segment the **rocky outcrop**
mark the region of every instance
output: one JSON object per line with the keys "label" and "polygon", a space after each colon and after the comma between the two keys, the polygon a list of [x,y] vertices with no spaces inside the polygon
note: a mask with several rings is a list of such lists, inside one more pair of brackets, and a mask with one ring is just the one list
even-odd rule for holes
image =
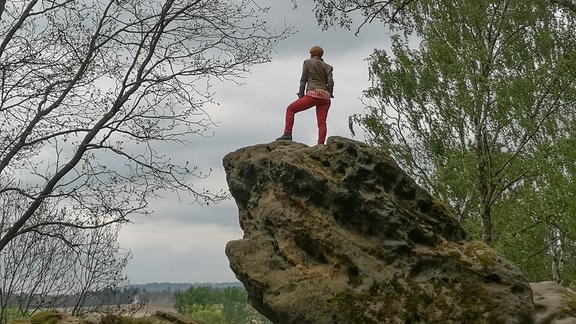
{"label": "rocky outcrop", "polygon": [[330,137],[326,146],[310,147],[299,143],[278,141],[240,149],[225,156],[223,161],[230,191],[238,206],[240,224],[244,232],[244,239],[228,242],[226,252],[232,269],[248,291],[250,301],[255,308],[275,323],[532,323],[535,317],[531,286],[518,269],[495,251],[481,242],[470,240],[466,232],[444,207],[403,172],[390,157],[362,143],[341,137]]}

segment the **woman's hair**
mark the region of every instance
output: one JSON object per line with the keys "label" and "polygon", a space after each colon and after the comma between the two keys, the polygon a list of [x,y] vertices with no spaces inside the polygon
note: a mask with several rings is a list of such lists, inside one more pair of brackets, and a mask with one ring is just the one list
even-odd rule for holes
{"label": "woman's hair", "polygon": [[321,57],[323,56],[323,51],[322,47],[318,46],[313,46],[309,51],[312,56],[316,56]]}

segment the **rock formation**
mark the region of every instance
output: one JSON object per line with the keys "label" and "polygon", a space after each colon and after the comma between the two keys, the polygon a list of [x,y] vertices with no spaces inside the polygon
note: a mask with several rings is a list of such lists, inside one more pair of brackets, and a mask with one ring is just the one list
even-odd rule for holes
{"label": "rock formation", "polygon": [[527,280],[515,266],[482,242],[470,240],[466,232],[444,207],[404,173],[390,157],[362,143],[341,137],[330,137],[326,146],[310,147],[300,143],[279,141],[243,148],[226,155],[223,161],[230,191],[238,205],[240,225],[244,232],[244,238],[227,243],[226,252],[232,269],[246,288],[252,305],[275,323],[534,323],[535,313],[531,287]]}

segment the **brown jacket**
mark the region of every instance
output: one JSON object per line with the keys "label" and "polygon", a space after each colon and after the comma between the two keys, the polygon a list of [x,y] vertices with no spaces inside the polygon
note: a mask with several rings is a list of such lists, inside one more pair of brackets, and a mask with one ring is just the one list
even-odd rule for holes
{"label": "brown jacket", "polygon": [[299,91],[298,93],[299,97],[303,96],[305,89],[307,90],[319,88],[328,91],[333,98],[333,89],[334,85],[333,74],[333,67],[330,65],[325,63],[322,58],[316,56],[304,61],[301,75]]}

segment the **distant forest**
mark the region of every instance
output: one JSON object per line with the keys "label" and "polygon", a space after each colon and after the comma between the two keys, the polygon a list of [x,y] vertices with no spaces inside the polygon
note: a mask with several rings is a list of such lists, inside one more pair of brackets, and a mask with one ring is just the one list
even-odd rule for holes
{"label": "distant forest", "polygon": [[[32,301],[31,306],[39,306],[40,304],[57,305],[61,307],[75,307],[81,298],[84,298],[83,305],[87,307],[95,307],[108,305],[147,304],[155,304],[172,305],[175,301],[174,293],[177,291],[184,291],[192,287],[208,287],[216,289],[223,289],[229,287],[238,287],[244,289],[244,286],[240,282],[218,283],[171,283],[165,282],[163,283],[131,284],[120,287],[114,290],[112,289],[90,292],[84,296],[67,295],[49,296],[31,296]],[[24,297],[19,295],[13,295],[8,305],[18,306],[18,299]]]}
{"label": "distant forest", "polygon": [[139,289],[143,291],[152,292],[175,291],[179,290],[183,291],[191,287],[208,286],[215,288],[239,287],[243,287],[242,283],[238,282],[212,283],[176,283],[164,282],[158,283],[154,283],[138,284],[129,284],[125,286],[124,285],[125,289],[130,288],[135,288]]}
{"label": "distant forest", "polygon": [[238,287],[244,289],[244,286],[239,282],[213,283],[175,283],[164,282],[160,283],[134,284],[127,285],[117,290],[112,296],[104,294],[101,298],[95,298],[101,305],[105,301],[110,304],[128,304],[133,303],[156,304],[173,304],[175,300],[174,292],[179,291],[185,291],[191,287],[210,287],[216,289],[222,289],[230,287]]}

